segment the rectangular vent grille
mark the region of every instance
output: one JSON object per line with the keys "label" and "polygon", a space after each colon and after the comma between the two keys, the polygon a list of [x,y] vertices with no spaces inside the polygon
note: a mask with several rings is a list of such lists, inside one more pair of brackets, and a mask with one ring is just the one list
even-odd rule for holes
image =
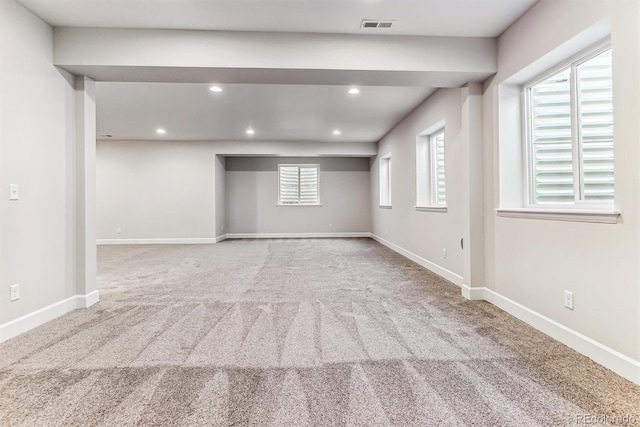
{"label": "rectangular vent grille", "polygon": [[388,21],[374,20],[364,19],[361,24],[361,28],[372,29],[389,29],[393,27],[395,22],[396,21],[392,21],[386,20]]}

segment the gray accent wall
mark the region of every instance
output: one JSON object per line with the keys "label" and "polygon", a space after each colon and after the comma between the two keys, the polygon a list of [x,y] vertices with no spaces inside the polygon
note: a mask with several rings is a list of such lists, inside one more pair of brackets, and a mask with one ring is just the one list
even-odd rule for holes
{"label": "gray accent wall", "polygon": [[[302,158],[280,157],[228,157],[227,162],[226,185],[227,222],[230,233],[318,233],[367,232],[371,231],[369,158],[326,158],[308,157]],[[320,164],[320,198],[321,206],[278,206],[278,167],[279,163],[298,164]]]}

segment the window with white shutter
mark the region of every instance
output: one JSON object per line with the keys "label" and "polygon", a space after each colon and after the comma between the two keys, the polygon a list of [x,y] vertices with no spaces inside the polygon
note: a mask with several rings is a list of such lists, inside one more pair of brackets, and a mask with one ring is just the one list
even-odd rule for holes
{"label": "window with white shutter", "polygon": [[446,208],[445,155],[445,129],[437,126],[436,130],[428,130],[417,137],[416,154],[416,208],[422,208],[432,207],[441,208]]}
{"label": "window with white shutter", "polygon": [[281,164],[279,167],[279,196],[278,205],[320,205],[319,194],[319,165],[295,165]]}
{"label": "window with white shutter", "polygon": [[388,155],[381,157],[379,163],[379,205],[386,208],[391,207],[391,157],[389,153]]}
{"label": "window with white shutter", "polygon": [[429,138],[431,161],[431,206],[446,206],[445,170],[445,149],[444,128],[442,130],[436,133],[432,134]]}
{"label": "window with white shutter", "polygon": [[524,88],[529,167],[529,197],[531,205],[563,205],[572,204],[584,206],[591,204],[614,203],[614,161],[612,73],[611,47],[602,47],[568,64],[563,68],[538,80]]}

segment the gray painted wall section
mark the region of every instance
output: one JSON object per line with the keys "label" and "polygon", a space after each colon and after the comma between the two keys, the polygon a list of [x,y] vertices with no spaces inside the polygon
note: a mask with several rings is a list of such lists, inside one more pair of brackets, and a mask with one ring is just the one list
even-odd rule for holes
{"label": "gray painted wall section", "polygon": [[[316,233],[367,232],[371,230],[369,180],[369,159],[365,158],[227,158],[226,204],[229,233]],[[321,206],[277,206],[278,192],[278,163],[305,164],[320,164],[320,194]]]}

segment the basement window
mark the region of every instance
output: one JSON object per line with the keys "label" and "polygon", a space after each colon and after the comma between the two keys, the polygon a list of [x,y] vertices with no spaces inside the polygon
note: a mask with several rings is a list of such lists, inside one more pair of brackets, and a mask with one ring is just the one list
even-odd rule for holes
{"label": "basement window", "polygon": [[391,208],[391,156],[392,155],[388,154],[379,159],[379,206],[382,208]]}
{"label": "basement window", "polygon": [[315,164],[296,165],[288,164],[281,164],[278,166],[279,174],[279,186],[278,205],[285,206],[320,206],[319,187],[319,165]]}
{"label": "basement window", "polygon": [[529,206],[540,207],[613,207],[614,197],[614,143],[612,77],[612,55],[610,46],[606,45],[590,51],[574,60],[559,67],[523,87],[527,165],[528,197]]}
{"label": "basement window", "polygon": [[416,210],[439,211],[446,212],[445,152],[445,135],[444,122],[440,122],[416,137]]}

